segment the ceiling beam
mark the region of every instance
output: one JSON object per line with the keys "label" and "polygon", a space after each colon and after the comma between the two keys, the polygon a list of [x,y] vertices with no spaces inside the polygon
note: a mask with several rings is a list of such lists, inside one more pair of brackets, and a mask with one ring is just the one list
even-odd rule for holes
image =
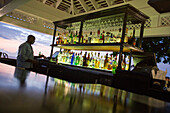
{"label": "ceiling beam", "polygon": [[78,0],[84,9],[86,13],[87,12],[89,11],[89,6],[83,1],[85,0]]}
{"label": "ceiling beam", "polygon": [[46,0],[41,1],[45,4],[47,0]]}
{"label": "ceiling beam", "polygon": [[55,8],[59,8],[58,7],[62,1],[63,0],[57,0]]}
{"label": "ceiling beam", "polygon": [[71,0],[71,5],[72,15],[74,15],[74,10],[73,6],[74,6],[73,0]]}
{"label": "ceiling beam", "polygon": [[105,0],[108,6],[111,6],[111,0]]}
{"label": "ceiling beam", "polygon": [[75,7],[74,2],[75,1],[71,0],[71,5],[69,9],[68,10],[69,15],[72,10],[72,15],[80,13],[79,12],[79,10]]}
{"label": "ceiling beam", "polygon": [[89,0],[92,4],[95,9],[98,9],[99,7],[99,6],[95,0]]}

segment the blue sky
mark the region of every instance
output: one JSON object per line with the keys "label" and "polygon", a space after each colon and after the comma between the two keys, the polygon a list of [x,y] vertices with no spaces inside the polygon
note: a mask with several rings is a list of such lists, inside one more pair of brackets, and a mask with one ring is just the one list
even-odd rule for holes
{"label": "blue sky", "polygon": [[[46,56],[50,56],[50,52],[51,48],[50,46],[52,41],[52,35],[50,35],[42,33],[27,29],[19,27],[4,23],[0,22],[0,50],[1,52],[5,52],[12,58],[16,58],[19,45],[24,42],[26,41],[28,35],[34,35],[36,38],[36,40],[33,46],[34,52],[35,57],[40,51]],[[168,71],[167,76],[169,76],[170,78],[170,65],[168,64],[159,63],[158,66],[158,68],[164,71],[167,69]],[[55,48],[55,50],[59,50],[56,48]]]}

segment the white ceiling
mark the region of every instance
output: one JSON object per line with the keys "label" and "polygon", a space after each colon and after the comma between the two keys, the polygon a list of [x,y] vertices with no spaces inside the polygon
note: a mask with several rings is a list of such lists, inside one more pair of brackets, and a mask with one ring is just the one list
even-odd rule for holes
{"label": "white ceiling", "polygon": [[[151,7],[147,4],[147,1],[149,0],[22,0],[22,3],[21,0],[12,0],[12,1],[0,9],[0,16],[6,15],[4,14],[10,12],[13,10],[18,10],[21,12],[33,15],[46,20],[51,21],[55,21],[59,20],[73,16],[81,15],[82,14],[96,11],[101,10],[108,8],[114,7],[125,4],[130,4],[132,5],[143,12],[144,13],[149,16],[157,15],[160,13],[158,13]],[[2,1],[4,0],[0,0]]]}
{"label": "white ceiling", "polygon": [[[88,13],[95,12],[101,10],[115,7],[127,4],[130,4],[151,18],[151,27],[146,29],[143,35],[148,36],[155,36],[155,32],[157,33],[156,36],[160,35],[161,36],[165,35],[168,36],[170,35],[170,25],[169,27],[170,22],[168,21],[170,17],[170,12],[165,14],[160,14],[153,8],[149,5],[147,4],[148,0],[0,0],[0,21],[6,22],[12,24],[22,27],[30,29],[49,34],[53,34],[53,33],[52,29],[48,29],[53,27],[53,26],[52,22],[75,16],[82,15]],[[30,22],[25,22],[12,18],[6,16],[6,14],[13,13],[15,17],[17,13],[21,18],[26,18]],[[166,29],[162,30],[163,28],[161,24],[161,17],[164,16],[167,22],[166,21],[167,24]]]}

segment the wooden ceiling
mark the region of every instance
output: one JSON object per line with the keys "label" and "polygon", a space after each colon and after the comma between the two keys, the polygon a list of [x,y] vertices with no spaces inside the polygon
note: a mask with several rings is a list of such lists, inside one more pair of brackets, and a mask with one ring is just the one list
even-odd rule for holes
{"label": "wooden ceiling", "polygon": [[131,0],[38,0],[36,1],[42,2],[42,3],[47,5],[58,9],[62,11],[64,11],[70,14],[74,15],[87,12],[90,11],[102,8],[111,6],[116,4],[125,3],[123,2],[133,1]]}

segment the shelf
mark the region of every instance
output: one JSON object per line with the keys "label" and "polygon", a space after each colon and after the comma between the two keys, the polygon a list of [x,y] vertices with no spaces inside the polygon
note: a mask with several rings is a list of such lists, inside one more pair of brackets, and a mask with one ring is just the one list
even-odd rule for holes
{"label": "shelf", "polygon": [[[105,44],[101,43],[92,43],[90,44],[63,44],[53,45],[53,46],[64,49],[75,50],[81,50],[96,51],[110,51],[119,52],[120,50],[120,43],[103,43]],[[136,47],[132,47],[131,45],[127,44],[123,44],[124,48],[123,46],[123,52],[130,52],[132,49],[132,52],[144,52],[144,51]]]}

